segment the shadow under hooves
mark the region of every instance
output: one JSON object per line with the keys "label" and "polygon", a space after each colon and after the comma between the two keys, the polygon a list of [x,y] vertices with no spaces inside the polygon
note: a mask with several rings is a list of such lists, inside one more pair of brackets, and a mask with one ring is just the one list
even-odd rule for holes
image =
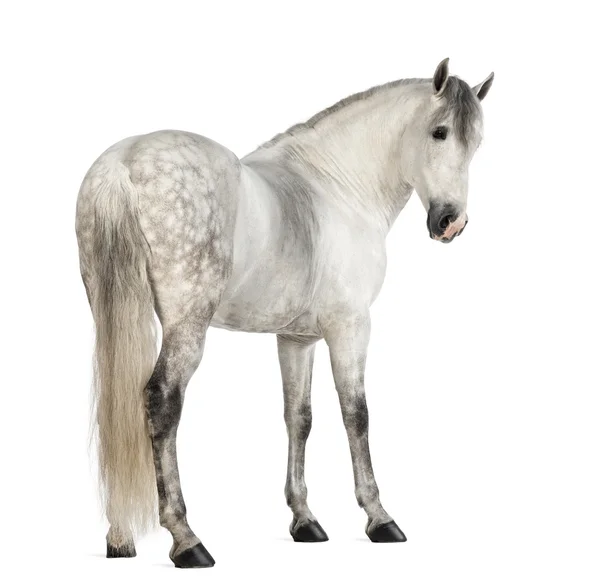
{"label": "shadow under hooves", "polygon": [[192,547],[171,558],[176,568],[202,568],[213,567],[216,562],[201,542]]}

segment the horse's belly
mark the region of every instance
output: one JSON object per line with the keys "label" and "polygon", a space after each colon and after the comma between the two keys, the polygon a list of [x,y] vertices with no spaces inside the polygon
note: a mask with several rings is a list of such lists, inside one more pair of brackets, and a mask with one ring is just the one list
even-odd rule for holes
{"label": "horse's belly", "polygon": [[211,322],[213,326],[242,331],[259,333],[266,332],[274,333],[285,332],[285,328],[306,312],[312,306],[317,278],[317,273],[312,259],[299,250],[280,246],[281,242],[276,242],[277,246],[262,248],[260,252],[252,250],[247,258],[248,263],[237,265],[234,258],[234,267],[231,277]]}
{"label": "horse's belly", "polygon": [[233,294],[225,294],[211,321],[212,326],[233,330],[258,333],[274,333],[285,332],[286,327],[306,311],[309,304],[308,299],[303,303],[298,294],[304,290],[300,285],[295,284],[293,280],[274,277],[269,282],[253,281],[251,287],[242,288]]}

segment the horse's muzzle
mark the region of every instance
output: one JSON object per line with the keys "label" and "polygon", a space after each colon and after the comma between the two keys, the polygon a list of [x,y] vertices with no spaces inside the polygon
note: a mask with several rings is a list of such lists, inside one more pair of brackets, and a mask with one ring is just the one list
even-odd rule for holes
{"label": "horse's muzzle", "polygon": [[451,242],[454,238],[462,233],[468,222],[468,218],[465,212],[459,213],[454,206],[446,204],[441,206],[432,203],[429,209],[427,219],[427,225],[430,237],[435,240],[445,243]]}

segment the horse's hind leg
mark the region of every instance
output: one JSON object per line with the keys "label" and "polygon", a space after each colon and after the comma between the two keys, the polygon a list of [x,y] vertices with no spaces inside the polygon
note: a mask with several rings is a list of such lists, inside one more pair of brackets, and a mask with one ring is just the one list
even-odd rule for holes
{"label": "horse's hind leg", "polygon": [[159,516],[160,524],[171,532],[174,541],[170,556],[177,567],[208,567],[214,565],[214,560],[191,529],[186,518],[186,508],[181,490],[176,451],[176,434],[181,415],[185,389],[191,376],[199,364],[204,346],[206,323],[188,323],[184,322],[175,328],[169,326],[164,333],[162,349],[155,369],[146,389],[148,414],[156,474],[159,503]]}
{"label": "horse's hind leg", "polygon": [[153,452],[159,501],[159,518],[161,526],[169,530],[174,538],[170,556],[176,567],[209,567],[214,565],[214,560],[191,529],[186,519],[186,508],[181,490],[176,451],[176,437],[186,386],[201,361],[207,329],[225,288],[231,269],[230,245],[224,241],[219,248],[204,247],[177,264],[168,264],[166,259],[160,259],[160,250],[156,251],[153,260],[158,269],[154,271],[153,290],[155,295],[157,312],[163,328],[163,340],[161,350],[153,373],[146,387],[147,412]]}
{"label": "horse's hind leg", "polygon": [[186,386],[200,362],[203,353],[206,330],[221,294],[212,288],[212,295],[205,291],[203,298],[197,298],[187,312],[181,312],[185,305],[170,305],[160,309],[159,314],[163,328],[163,343],[155,369],[146,389],[147,409],[154,459],[159,502],[159,519],[161,525],[170,531],[174,542],[169,556],[177,567],[211,567],[215,561],[191,529],[186,519],[186,508],[181,489],[176,454],[176,437]]}
{"label": "horse's hind leg", "polygon": [[176,437],[186,386],[201,360],[206,331],[219,303],[232,271],[233,241],[241,168],[239,161],[232,153],[206,139],[178,131],[164,131],[141,138],[129,152],[128,159],[132,182],[139,192],[140,224],[151,253],[148,260],[149,270],[156,310],[163,328],[163,344],[153,373],[146,387],[147,410],[158,492],[160,524],[171,532],[174,542],[169,556],[177,567],[206,567],[214,565],[214,560],[188,525],[177,465]]}
{"label": "horse's hind leg", "polygon": [[309,509],[307,502],[307,490],[304,477],[305,449],[312,422],[311,401],[310,397],[312,369],[315,345],[314,341],[301,342],[279,335],[277,339],[284,394],[284,416],[288,433],[288,465],[285,492],[287,502],[293,513],[293,520],[290,526],[290,532],[294,540],[300,542],[319,542],[328,540],[327,535]]}

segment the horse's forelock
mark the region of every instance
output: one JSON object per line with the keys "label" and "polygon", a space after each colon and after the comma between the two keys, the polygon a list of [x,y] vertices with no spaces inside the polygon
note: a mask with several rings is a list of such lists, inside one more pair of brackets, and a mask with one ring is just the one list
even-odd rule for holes
{"label": "horse's forelock", "polygon": [[442,93],[443,105],[436,113],[436,120],[440,121],[449,117],[452,117],[455,129],[461,142],[467,146],[474,141],[476,124],[481,118],[482,112],[479,100],[473,91],[467,83],[458,77],[450,76]]}

